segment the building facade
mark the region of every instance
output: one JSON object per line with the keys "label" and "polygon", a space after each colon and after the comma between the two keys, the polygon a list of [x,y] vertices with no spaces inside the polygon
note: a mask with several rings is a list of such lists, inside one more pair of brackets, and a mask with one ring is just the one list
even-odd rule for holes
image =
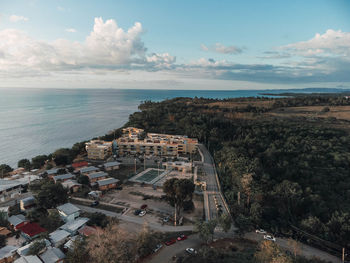
{"label": "building facade", "polygon": [[88,156],[89,159],[98,160],[103,160],[110,156],[112,153],[112,143],[114,142],[110,142],[99,140],[91,140],[90,142],[86,143],[86,149]]}

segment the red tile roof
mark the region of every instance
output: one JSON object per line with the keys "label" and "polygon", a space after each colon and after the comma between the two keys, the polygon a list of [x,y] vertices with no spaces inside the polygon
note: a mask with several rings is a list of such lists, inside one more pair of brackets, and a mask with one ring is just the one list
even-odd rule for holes
{"label": "red tile roof", "polygon": [[79,234],[80,234],[87,237],[92,235],[96,233],[98,230],[96,228],[89,226],[85,225],[84,227],[78,230]]}
{"label": "red tile roof", "polygon": [[84,161],[80,161],[82,162],[77,162],[72,164],[72,167],[76,169],[76,168],[85,167],[83,166],[88,166],[88,162]]}
{"label": "red tile roof", "polygon": [[31,237],[35,236],[43,232],[46,232],[47,230],[43,228],[36,223],[29,223],[22,226],[19,229],[19,230]]}

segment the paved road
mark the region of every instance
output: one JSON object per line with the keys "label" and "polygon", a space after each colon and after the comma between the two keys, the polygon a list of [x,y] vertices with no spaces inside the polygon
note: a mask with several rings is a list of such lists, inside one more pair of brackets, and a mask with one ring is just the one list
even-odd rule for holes
{"label": "paved road", "polygon": [[230,213],[225,205],[222,194],[221,195],[219,184],[218,186],[218,181],[216,177],[216,173],[213,159],[209,152],[204,145],[200,144],[199,143],[198,147],[202,157],[202,163],[203,171],[205,174],[204,178],[207,184],[207,188],[204,192],[204,203],[206,220],[214,219],[218,217],[218,211],[215,204],[221,205],[222,209],[225,213]]}
{"label": "paved road", "polygon": [[156,223],[150,222],[147,218],[147,214],[143,217],[130,216],[109,211],[100,209],[94,208],[87,206],[75,204],[78,207],[83,211],[90,212],[90,213],[99,212],[111,217],[115,217],[119,219],[120,220],[137,224],[142,225],[147,224],[151,229],[159,231],[170,232],[190,231],[194,230],[192,225],[188,226],[180,226],[174,227],[176,226],[163,225]]}
{"label": "paved road", "polygon": [[198,248],[202,242],[202,241],[198,236],[198,234],[194,235],[190,235],[187,240],[179,241],[174,244],[169,246],[163,245],[163,248],[160,250],[148,261],[146,262],[153,263],[168,263],[173,262],[172,259],[175,256],[177,256],[184,253],[186,248],[192,247],[193,248]]}
{"label": "paved road", "polygon": [[[301,243],[299,243],[301,249],[300,254],[308,258],[316,257],[326,261],[328,262],[339,263],[341,262],[341,260],[327,253],[320,250]],[[245,235],[245,238],[247,238],[251,240],[259,241],[263,240],[263,236],[262,234],[258,234],[254,232],[250,232]],[[282,238],[276,238],[276,243],[281,247],[287,250],[290,250],[290,246],[288,244],[288,239]]]}

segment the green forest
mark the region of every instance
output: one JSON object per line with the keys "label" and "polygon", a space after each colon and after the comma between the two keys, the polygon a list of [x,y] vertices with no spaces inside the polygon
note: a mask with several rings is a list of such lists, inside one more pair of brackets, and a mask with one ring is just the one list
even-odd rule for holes
{"label": "green forest", "polygon": [[[157,102],[146,101],[139,106],[140,111],[131,115],[126,126],[133,126],[144,129],[149,132],[155,132],[186,135],[197,138],[208,147],[214,157],[225,197],[229,205],[236,225],[242,233],[261,226],[277,235],[292,236],[325,248],[338,251],[341,247],[350,247],[350,140],[346,121],[340,121],[343,128],[337,126],[338,122],[335,118],[311,119],[294,117],[283,118],[265,114],[272,110],[300,106],[323,106],[329,112],[328,106],[350,105],[350,101],[341,96],[302,96],[293,98],[249,98],[218,100],[198,98],[179,98]],[[241,102],[247,103],[245,107],[231,106]],[[225,107],[226,102],[231,107]]]}

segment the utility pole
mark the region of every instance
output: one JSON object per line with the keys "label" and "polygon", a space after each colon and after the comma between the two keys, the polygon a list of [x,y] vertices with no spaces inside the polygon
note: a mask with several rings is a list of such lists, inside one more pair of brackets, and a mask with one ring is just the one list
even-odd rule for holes
{"label": "utility pole", "polygon": [[144,156],[144,170],[146,170],[146,162],[145,153]]}
{"label": "utility pole", "polygon": [[134,158],[134,166],[135,174],[135,176],[137,171],[136,170],[136,158]]}
{"label": "utility pole", "polygon": [[343,246],[342,251],[342,262],[344,263],[345,261],[345,249]]}
{"label": "utility pole", "polygon": [[238,205],[240,205],[240,192],[238,192]]}
{"label": "utility pole", "polygon": [[176,205],[176,201],[175,204],[175,210],[174,223],[175,228],[177,225],[177,214],[176,210],[177,212]]}

